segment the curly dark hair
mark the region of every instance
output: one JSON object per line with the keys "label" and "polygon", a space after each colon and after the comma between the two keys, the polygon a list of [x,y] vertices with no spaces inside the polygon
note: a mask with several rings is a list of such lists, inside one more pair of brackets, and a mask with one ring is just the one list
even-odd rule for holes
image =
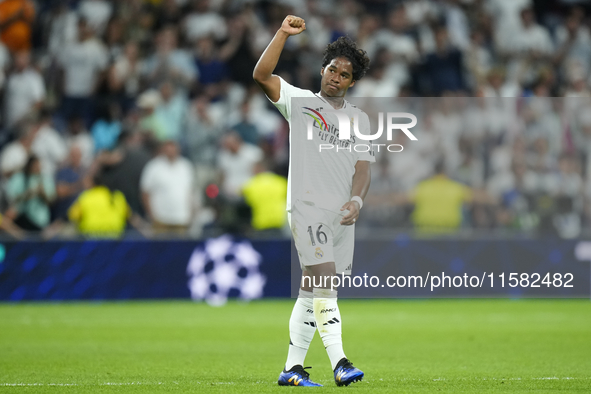
{"label": "curly dark hair", "polygon": [[324,52],[324,55],[322,67],[326,67],[334,58],[341,57],[347,58],[351,63],[353,67],[353,80],[356,81],[360,80],[366,73],[369,68],[370,59],[369,58],[366,51],[357,47],[357,44],[348,37],[341,36],[335,41],[327,46]]}

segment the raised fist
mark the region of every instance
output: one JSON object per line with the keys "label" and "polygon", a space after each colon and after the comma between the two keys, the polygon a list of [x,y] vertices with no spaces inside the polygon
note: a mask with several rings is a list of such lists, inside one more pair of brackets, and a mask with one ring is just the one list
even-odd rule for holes
{"label": "raised fist", "polygon": [[300,33],[306,29],[305,25],[305,21],[301,18],[293,15],[288,15],[283,22],[280,30],[286,33],[291,36],[292,35],[296,35]]}

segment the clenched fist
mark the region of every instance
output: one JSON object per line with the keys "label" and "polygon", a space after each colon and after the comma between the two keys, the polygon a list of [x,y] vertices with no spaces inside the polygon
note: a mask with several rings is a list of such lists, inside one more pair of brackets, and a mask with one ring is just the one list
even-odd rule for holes
{"label": "clenched fist", "polygon": [[286,33],[291,36],[292,35],[296,35],[300,33],[306,29],[305,25],[305,21],[301,18],[293,15],[288,15],[282,23],[280,30]]}

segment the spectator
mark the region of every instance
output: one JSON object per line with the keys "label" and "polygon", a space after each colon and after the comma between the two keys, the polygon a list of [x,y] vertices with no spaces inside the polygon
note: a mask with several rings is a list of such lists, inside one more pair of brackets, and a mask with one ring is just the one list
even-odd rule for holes
{"label": "spectator", "polygon": [[57,56],[66,47],[73,44],[77,41],[78,33],[78,13],[68,8],[67,0],[53,2],[49,15],[42,19],[43,24],[47,26],[43,29],[44,43],[46,42],[49,53],[53,56]]}
{"label": "spectator", "polygon": [[86,167],[90,167],[94,158],[94,142],[92,137],[84,125],[84,121],[82,118],[74,116],[69,120],[65,138],[67,147],[70,148],[74,145],[77,145],[81,151],[82,155],[82,164]]}
{"label": "spectator", "polygon": [[64,161],[67,157],[68,150],[65,142],[61,135],[52,126],[51,112],[47,109],[43,109],[40,114],[39,118],[38,129],[31,147],[31,151],[41,162],[41,167],[43,172],[50,176],[54,176],[57,169]]}
{"label": "spectator", "polygon": [[11,207],[7,214],[15,223],[19,227],[27,231],[40,231],[44,228],[49,225],[51,217],[50,212],[50,206],[53,202],[55,198],[55,185],[52,177],[42,173],[40,160],[36,156],[31,156],[28,160],[23,170],[13,175],[8,182],[7,189],[7,195]]}
{"label": "spectator", "polygon": [[110,150],[115,147],[122,129],[121,116],[121,109],[117,103],[111,103],[105,105],[97,121],[93,125],[91,129],[91,134],[93,139],[95,152],[98,152],[104,150]]}
{"label": "spectator", "polygon": [[251,207],[252,215],[251,225],[256,230],[267,230],[280,229],[286,224],[287,180],[283,177],[275,174],[269,170],[269,165],[264,162],[257,162],[254,167],[254,171],[255,175],[246,183],[243,189],[243,193],[246,203]]}
{"label": "spectator", "polygon": [[256,125],[250,121],[249,117],[250,109],[250,104],[248,100],[245,100],[242,104],[240,108],[240,119],[239,123],[235,124],[232,128],[240,137],[245,143],[251,144],[256,146],[259,142],[260,138],[259,132]]}
{"label": "spectator", "polygon": [[171,81],[163,81],[160,85],[159,93],[162,99],[159,105],[156,109],[156,114],[166,127],[167,134],[159,138],[163,140],[172,140],[179,141],[185,121],[187,104],[186,100],[182,93],[179,93]]}
{"label": "spectator", "polygon": [[113,13],[113,6],[110,1],[102,0],[82,0],[78,6],[78,11],[81,17],[85,19],[90,27],[91,28],[100,35],[103,33],[111,16]]}
{"label": "spectator", "polygon": [[[505,70],[499,67],[497,67],[490,70],[487,75],[487,83],[484,87],[482,93],[484,97],[501,97],[505,98],[522,96],[521,87],[516,83],[512,83],[506,80]],[[511,100],[507,100],[504,102],[511,102]]]}
{"label": "spectator", "polygon": [[119,145],[111,152],[107,156],[108,166],[105,167],[104,176],[105,184],[112,190],[120,190],[124,195],[133,212],[135,212],[143,216],[145,214],[141,202],[140,181],[142,172],[145,166],[151,160],[151,153],[144,147],[142,136],[139,132],[132,132],[124,131],[120,136]]}
{"label": "spectator", "polygon": [[163,100],[159,92],[155,90],[150,90],[141,94],[138,99],[137,106],[140,111],[139,127],[141,132],[146,133],[149,139],[161,141],[165,140],[169,132],[168,128],[163,119],[159,115],[156,110]]}
{"label": "spectator", "polygon": [[145,165],[140,182],[142,194],[142,199],[147,216],[150,220],[156,233],[167,233],[186,234],[192,219],[193,170],[191,163],[180,155],[178,143],[171,141],[166,141],[162,145],[160,154]]}
{"label": "spectator", "polygon": [[240,197],[242,188],[250,179],[254,173],[254,165],[263,158],[261,148],[244,142],[236,132],[232,131],[225,135],[222,141],[222,149],[218,157],[218,165],[222,174],[222,192],[224,196],[230,200],[236,200]]}
{"label": "spectator", "polygon": [[414,203],[415,207],[412,216],[412,220],[415,227],[419,232],[431,232],[440,233],[453,232],[461,227],[463,216],[463,204],[472,202],[472,193],[469,188],[448,178],[445,171],[443,162],[439,162],[436,166],[434,176],[419,183],[410,196],[410,200]]}
{"label": "spectator", "polygon": [[523,9],[529,7],[533,4],[533,0],[490,0],[485,7],[486,11],[493,17],[494,23],[494,38],[497,51],[502,53],[509,51],[511,46],[514,41],[515,37],[519,34],[521,26],[520,14]]}
{"label": "spectator", "polygon": [[0,155],[0,168],[4,179],[9,179],[14,173],[22,170],[25,166],[29,158],[31,151],[31,147],[38,131],[38,124],[28,120],[22,123],[19,127],[17,140],[5,146]]}
{"label": "spectator", "polygon": [[518,34],[511,38],[512,43],[509,47],[518,53],[533,56],[539,56],[550,55],[553,50],[553,44],[549,32],[543,27],[536,23],[533,9],[529,8],[526,8],[521,11],[521,28]]}
{"label": "spectator", "polygon": [[97,174],[92,179],[92,187],[82,193],[68,210],[68,217],[71,222],[77,225],[78,230],[81,235],[91,238],[118,238],[122,237],[128,221],[138,228],[140,228],[140,221],[132,212],[123,194],[119,191],[113,191],[104,185],[101,174]]}
{"label": "spectator", "polygon": [[[233,80],[245,86],[252,84],[252,71],[256,63],[254,44],[254,28],[248,22],[244,14],[237,14],[228,19],[228,37],[220,49],[220,59],[227,64],[229,73]],[[293,63],[297,62],[296,58]]]}
{"label": "spectator", "polygon": [[140,82],[141,77],[140,72],[140,61],[138,44],[133,41],[129,41],[125,46],[123,54],[117,57],[109,72],[109,90],[119,101],[124,113],[126,113],[133,106],[135,98],[140,92]]}
{"label": "spectator", "polygon": [[161,30],[157,35],[155,41],[155,53],[145,61],[142,67],[142,74],[146,79],[148,84],[152,86],[159,81],[166,80],[171,80],[179,86],[190,86],[195,81],[198,76],[198,72],[190,55],[185,49],[178,48],[177,37],[177,32],[175,28],[169,26]]}
{"label": "spectator", "polygon": [[31,49],[32,26],[35,16],[35,10],[33,2],[29,0],[5,0],[0,3],[0,39],[7,47],[13,53],[20,51]]}
{"label": "spectator", "polygon": [[436,28],[435,35],[436,48],[435,52],[427,55],[425,59],[423,78],[426,84],[426,93],[430,93],[437,96],[446,93],[454,92],[456,93],[466,89],[463,72],[463,58],[462,54],[458,49],[451,46],[448,40],[448,35],[445,27],[440,26]]}
{"label": "spectator", "polygon": [[410,66],[419,60],[419,53],[415,41],[407,34],[408,22],[405,8],[400,6],[392,11],[388,17],[388,27],[377,32],[375,36],[376,42],[376,53],[379,48],[385,48],[389,56],[385,71],[386,75],[385,81],[391,81],[394,85],[393,89],[399,90],[401,87],[410,81]]}
{"label": "spectator", "polygon": [[227,36],[225,19],[217,13],[210,11],[209,0],[191,0],[191,11],[187,16],[184,22],[185,33],[188,40],[193,42],[201,38],[208,36],[212,36],[218,41],[222,40]]}
{"label": "spectator", "polygon": [[584,12],[582,8],[574,8],[568,16],[563,24],[557,27],[555,35],[556,37],[556,45],[557,50],[555,62],[564,65],[562,68],[563,76],[567,75],[567,67],[575,65],[581,69],[581,73],[585,75],[591,71],[591,33],[586,25],[583,24]]}
{"label": "spectator", "polygon": [[56,173],[56,193],[57,197],[54,209],[54,216],[59,219],[66,219],[68,209],[84,189],[84,178],[86,173],[86,169],[82,164],[82,153],[80,149],[76,144],[70,147],[68,159],[62,168]]}
{"label": "spectator", "polygon": [[123,19],[115,17],[109,20],[104,36],[104,43],[109,53],[109,60],[112,61],[118,58],[122,55],[125,47],[125,28],[123,24]]}
{"label": "spectator", "polygon": [[216,170],[215,166],[218,147],[218,141],[221,129],[220,125],[216,121],[211,113],[211,107],[208,98],[204,96],[200,96],[194,100],[187,113],[187,118],[186,122],[187,126],[185,139],[188,147],[189,155],[189,159],[195,164],[196,178],[196,186],[198,189],[206,184],[215,180],[214,174]]}
{"label": "spectator", "polygon": [[101,41],[96,38],[94,32],[85,20],[81,19],[78,23],[78,42],[63,48],[59,55],[59,62],[63,70],[64,78],[62,105],[62,115],[66,120],[74,116],[81,116],[84,120],[86,127],[90,127],[94,118],[95,94],[103,78],[103,74],[108,65],[109,55]]}
{"label": "spectator", "polygon": [[470,42],[470,35],[467,17],[463,9],[462,8],[459,0],[445,0],[443,5],[444,9],[443,10],[446,22],[446,27],[448,32],[451,45],[463,51],[468,49]]}
{"label": "spectator", "polygon": [[15,53],[14,58],[14,70],[9,76],[6,84],[5,103],[5,116],[7,126],[12,127],[25,116],[33,110],[39,110],[43,102],[46,94],[44,81],[40,73],[31,66],[31,55],[30,51],[26,50]]}
{"label": "spectator", "polygon": [[[226,63],[219,58],[219,50],[216,48],[215,43],[211,37],[204,37],[196,41],[195,49],[196,48],[195,62],[199,72],[199,83],[205,87],[210,87],[213,85],[218,84],[228,77],[228,72]],[[217,96],[219,93],[215,90],[212,96]]]}

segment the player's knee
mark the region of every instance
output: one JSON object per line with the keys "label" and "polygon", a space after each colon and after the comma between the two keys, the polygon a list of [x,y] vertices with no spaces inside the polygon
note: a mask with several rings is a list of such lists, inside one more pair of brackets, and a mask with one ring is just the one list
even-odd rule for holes
{"label": "player's knee", "polygon": [[336,274],[336,267],[334,262],[328,262],[312,266],[307,266],[306,269],[311,278],[306,285],[310,282],[312,288],[331,288],[331,280]]}

